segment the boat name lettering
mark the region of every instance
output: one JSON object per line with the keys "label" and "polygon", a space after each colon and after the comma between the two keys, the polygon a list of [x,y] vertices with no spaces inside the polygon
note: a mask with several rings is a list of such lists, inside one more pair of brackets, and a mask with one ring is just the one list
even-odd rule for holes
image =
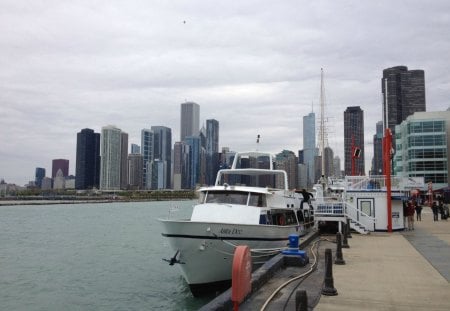
{"label": "boat name lettering", "polygon": [[226,228],[221,228],[220,233],[223,234],[233,234],[238,235],[242,234],[243,229],[239,229],[233,228],[234,229]]}

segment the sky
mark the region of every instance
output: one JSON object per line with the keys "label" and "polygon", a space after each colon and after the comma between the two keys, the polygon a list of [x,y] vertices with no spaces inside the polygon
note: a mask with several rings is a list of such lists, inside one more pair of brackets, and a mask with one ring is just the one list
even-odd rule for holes
{"label": "sky", "polygon": [[166,126],[172,129],[173,143],[180,140],[180,104],[188,100],[200,104],[200,120],[203,125],[207,119],[217,119],[220,125],[219,145],[235,151],[251,151],[256,149],[256,136],[261,135],[259,150],[277,153],[285,149],[296,152],[303,147],[302,117],[314,111],[319,126],[321,67],[324,71],[325,117],[328,134],[328,144],[340,158],[343,168],[343,113],[348,106],[360,106],[364,112],[366,172],[370,169],[376,122],[381,120],[381,79],[383,69],[399,65],[425,70],[426,111],[444,111],[450,106],[450,0],[418,1],[381,0],[377,1],[289,0],[283,1],[261,0],[257,1],[135,0],[70,0],[0,0],[0,178],[9,183],[23,185],[34,179],[35,167],[44,167],[50,177],[52,159],[70,159],[69,174],[75,175],[76,135],[84,127],[100,132],[105,125],[114,125],[129,134],[129,143],[140,144],[140,130],[154,126]]}

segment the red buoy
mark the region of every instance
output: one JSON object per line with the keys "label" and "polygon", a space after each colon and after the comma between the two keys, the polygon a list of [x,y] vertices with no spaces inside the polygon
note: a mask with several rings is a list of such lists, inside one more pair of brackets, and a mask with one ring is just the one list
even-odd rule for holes
{"label": "red buoy", "polygon": [[234,305],[234,310],[237,311],[239,305],[251,291],[251,284],[252,264],[250,251],[249,247],[245,245],[241,245],[236,247],[234,254],[232,270],[232,293],[231,297]]}

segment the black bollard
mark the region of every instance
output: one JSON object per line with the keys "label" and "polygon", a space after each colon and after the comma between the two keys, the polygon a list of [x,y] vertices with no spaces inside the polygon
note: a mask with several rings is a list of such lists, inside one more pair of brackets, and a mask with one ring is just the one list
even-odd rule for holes
{"label": "black bollard", "polygon": [[349,243],[348,245],[347,234],[347,224],[344,224],[343,227],[343,235],[342,248],[350,248]]}
{"label": "black bollard", "polygon": [[352,238],[351,234],[350,219],[347,218],[347,232],[348,230],[347,234],[347,238]]}
{"label": "black bollard", "polygon": [[305,290],[297,290],[295,300],[295,310],[298,311],[307,311],[308,309],[307,294]]}
{"label": "black bollard", "polygon": [[337,291],[334,287],[334,282],[332,272],[332,253],[331,249],[326,249],[325,252],[325,272],[324,283],[322,289],[322,293],[323,295],[332,296],[337,295]]}
{"label": "black bollard", "polygon": [[342,238],[341,233],[338,232],[336,235],[337,248],[336,249],[336,256],[334,264],[343,265],[345,264],[345,260],[343,259],[342,246]]}

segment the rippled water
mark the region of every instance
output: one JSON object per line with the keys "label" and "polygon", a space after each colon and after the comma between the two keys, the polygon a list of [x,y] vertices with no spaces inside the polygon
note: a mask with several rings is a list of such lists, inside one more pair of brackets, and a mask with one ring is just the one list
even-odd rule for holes
{"label": "rippled water", "polygon": [[189,215],[193,201],[181,201],[179,202],[154,202],[20,206],[0,207],[0,310],[184,310],[195,310],[208,301],[193,298],[185,282],[180,275],[177,267],[170,266],[161,259],[174,255],[161,235],[161,226],[156,218],[167,217],[172,206],[180,206],[179,215]]}

